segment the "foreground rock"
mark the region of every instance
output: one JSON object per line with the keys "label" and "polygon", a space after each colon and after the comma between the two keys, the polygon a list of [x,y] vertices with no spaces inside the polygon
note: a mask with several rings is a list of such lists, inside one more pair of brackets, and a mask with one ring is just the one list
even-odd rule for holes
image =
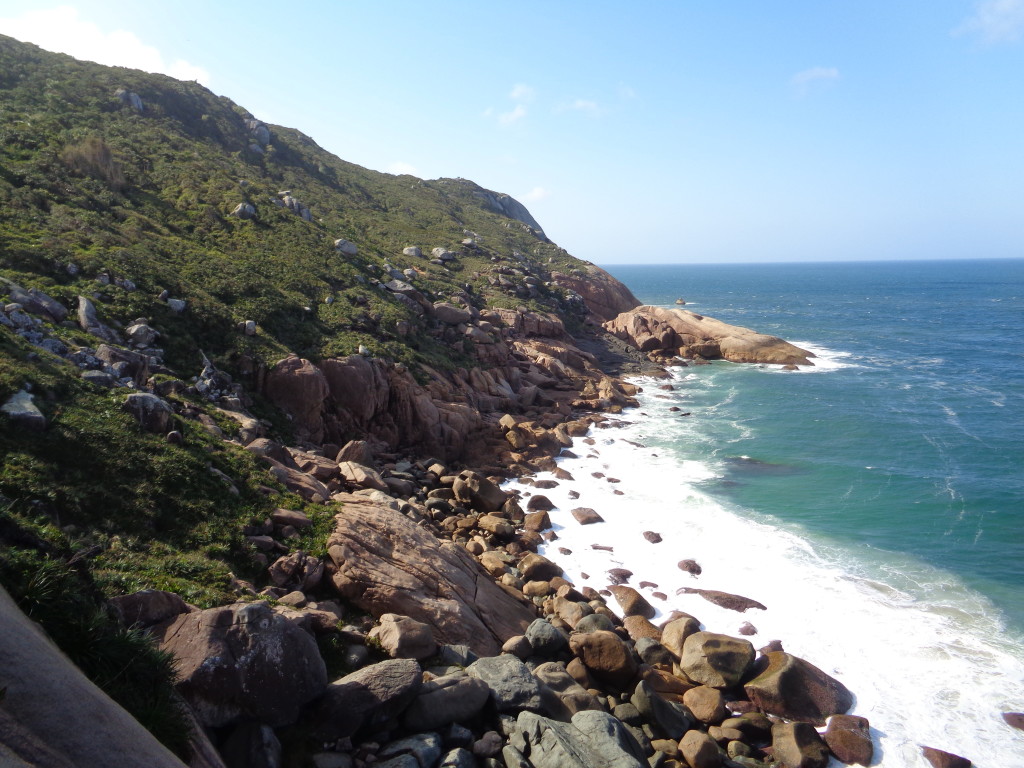
{"label": "foreground rock", "polygon": [[771,652],[766,655],[767,666],[757,677],[745,684],[744,688],[749,699],[763,711],[768,714],[795,720],[803,720],[819,725],[824,725],[827,718],[835,714],[844,714],[853,705],[853,695],[844,685],[807,661],[784,652]]}
{"label": "foreground rock", "polygon": [[378,616],[388,613],[400,614],[428,624],[437,642],[468,645],[480,656],[498,655],[504,642],[515,635],[521,635],[536,617],[535,609],[494,582],[465,549],[454,543],[442,541],[395,510],[366,498],[338,493],[334,498],[342,503],[335,530],[328,542],[328,551],[335,568],[330,579],[341,595],[361,609]]}
{"label": "foreground rock", "polygon": [[735,326],[685,310],[642,306],[621,314],[604,324],[605,328],[619,338],[637,347],[640,351],[668,356],[698,357],[706,359],[722,359],[734,362],[779,364],[784,365],[812,365],[809,358],[815,355],[777,337],[761,334],[746,328]]}
{"label": "foreground rock", "polygon": [[[561,723],[527,712],[521,713],[517,720],[517,730],[522,733],[529,748],[529,762],[523,764],[537,768],[645,768],[647,764],[643,751],[621,722],[605,712],[585,711],[573,716],[571,724]],[[506,753],[506,765],[517,765],[508,759],[512,756]]]}

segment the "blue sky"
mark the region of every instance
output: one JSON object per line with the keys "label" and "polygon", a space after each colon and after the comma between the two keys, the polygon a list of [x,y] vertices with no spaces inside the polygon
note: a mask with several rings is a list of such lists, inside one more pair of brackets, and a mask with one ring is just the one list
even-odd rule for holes
{"label": "blue sky", "polygon": [[431,178],[461,176],[524,201],[553,239],[578,257],[605,264],[622,263],[1024,257],[1024,0],[736,0],[448,2],[337,1],[304,3],[89,0],[56,3],[0,0],[0,32],[89,59],[196,79],[267,121],[301,129],[339,157],[371,168]]}

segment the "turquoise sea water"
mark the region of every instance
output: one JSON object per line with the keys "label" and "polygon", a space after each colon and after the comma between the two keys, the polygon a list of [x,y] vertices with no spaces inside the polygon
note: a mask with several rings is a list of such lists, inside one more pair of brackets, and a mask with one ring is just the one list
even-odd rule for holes
{"label": "turquoise sea water", "polygon": [[843,546],[860,549],[874,562],[891,553],[905,553],[952,573],[993,601],[1011,628],[1024,635],[1024,260],[753,265],[621,266],[609,268],[645,303],[673,306],[678,297],[687,301],[685,309],[828,350],[835,367],[820,375],[771,375],[726,363],[701,370],[686,402],[697,423],[674,437],[693,442],[675,447],[680,456],[710,461],[719,472],[703,486],[709,494],[800,527]]}
{"label": "turquoise sea water", "polygon": [[[931,768],[920,752],[922,744],[966,756],[979,768],[1024,767],[1024,733],[1007,727],[1000,714],[1024,709],[1024,261],[609,267],[645,303],[672,306],[681,296],[688,310],[783,337],[818,354],[816,366],[791,373],[776,367],[717,363],[670,369],[669,379],[641,378],[640,407],[626,411],[558,461],[574,478],[544,492],[556,506],[550,514],[559,538],[542,551],[556,558],[573,582],[602,588],[612,568],[626,568],[662,617],[675,608],[697,616],[709,631],[735,635],[745,628],[756,648],[773,639],[845,683],[857,696],[853,712],[870,719],[878,768]],[[693,586],[751,597],[767,606],[740,614],[722,609],[685,590]],[[581,527],[569,512],[578,505],[595,508],[606,522]],[[682,559],[696,559],[704,571],[696,578],[676,567]],[[642,532],[657,531],[663,540],[652,544]],[[511,483],[527,496],[535,490],[527,483]]]}

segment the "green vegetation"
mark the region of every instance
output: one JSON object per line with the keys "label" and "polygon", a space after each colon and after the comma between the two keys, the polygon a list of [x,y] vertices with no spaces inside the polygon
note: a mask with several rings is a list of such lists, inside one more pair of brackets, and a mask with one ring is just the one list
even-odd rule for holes
{"label": "green vegetation", "polygon": [[[252,413],[271,424],[274,436],[289,442],[287,421],[255,393],[259,372],[291,352],[313,359],[353,354],[364,344],[376,355],[404,363],[425,381],[424,365],[442,371],[473,364],[449,340],[445,341],[410,305],[378,285],[392,279],[389,269],[416,271],[409,282],[431,302],[461,295],[476,306],[519,307],[558,312],[572,325],[572,307],[562,290],[545,284],[552,271],[577,269],[581,264],[524,224],[494,208],[491,194],[464,179],[426,180],[378,173],[343,162],[296,130],[257,123],[241,107],[198,86],[157,75],[84,63],[0,36],[0,277],[44,292],[74,312],[80,295],[91,298],[103,323],[120,329],[143,317],[159,331],[166,369],[157,379],[186,381],[200,372],[203,353],[253,394]],[[26,612],[38,621],[91,677],[169,745],[180,750],[187,731],[169,693],[170,662],[137,634],[115,626],[102,609],[104,598],[148,588],[168,590],[203,608],[234,600],[233,580],[262,577],[241,531],[276,507],[303,508],[315,522],[296,544],[321,556],[332,519],[324,507],[310,508],[274,484],[253,455],[209,433],[198,420],[175,418],[180,445],[143,431],[121,408],[127,391],[88,385],[74,366],[0,325],[0,402],[27,388],[48,420],[45,432],[19,430],[0,414],[0,579]],[[73,349],[99,344],[70,320],[46,326],[49,334]],[[167,399],[230,430],[238,428],[196,395],[176,394]],[[449,248],[457,258],[442,265],[430,262],[433,247]],[[334,246],[340,237],[357,245],[358,255],[347,255]],[[241,203],[255,208],[254,218],[232,215]],[[238,323],[255,320],[257,335],[240,333]],[[422,248],[423,258],[402,255],[407,245]],[[185,311],[176,311],[166,297],[186,301]],[[344,649],[332,648],[326,654],[334,664]],[[138,94],[145,107],[137,111],[129,94]],[[528,291],[524,277],[538,277]]]}

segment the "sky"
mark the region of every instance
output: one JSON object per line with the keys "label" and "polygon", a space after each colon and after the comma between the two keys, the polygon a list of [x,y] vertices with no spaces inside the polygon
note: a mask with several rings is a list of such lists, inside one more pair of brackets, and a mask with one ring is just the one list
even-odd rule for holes
{"label": "sky", "polygon": [[522,0],[512,3],[448,0],[308,0],[304,3],[117,0],[0,1],[0,33],[99,63],[132,67],[197,81],[271,123],[297,128],[344,160],[380,171],[430,178],[463,177],[524,202],[551,238],[575,256],[601,264],[751,262],[1024,257],[1024,0],[580,0]]}

